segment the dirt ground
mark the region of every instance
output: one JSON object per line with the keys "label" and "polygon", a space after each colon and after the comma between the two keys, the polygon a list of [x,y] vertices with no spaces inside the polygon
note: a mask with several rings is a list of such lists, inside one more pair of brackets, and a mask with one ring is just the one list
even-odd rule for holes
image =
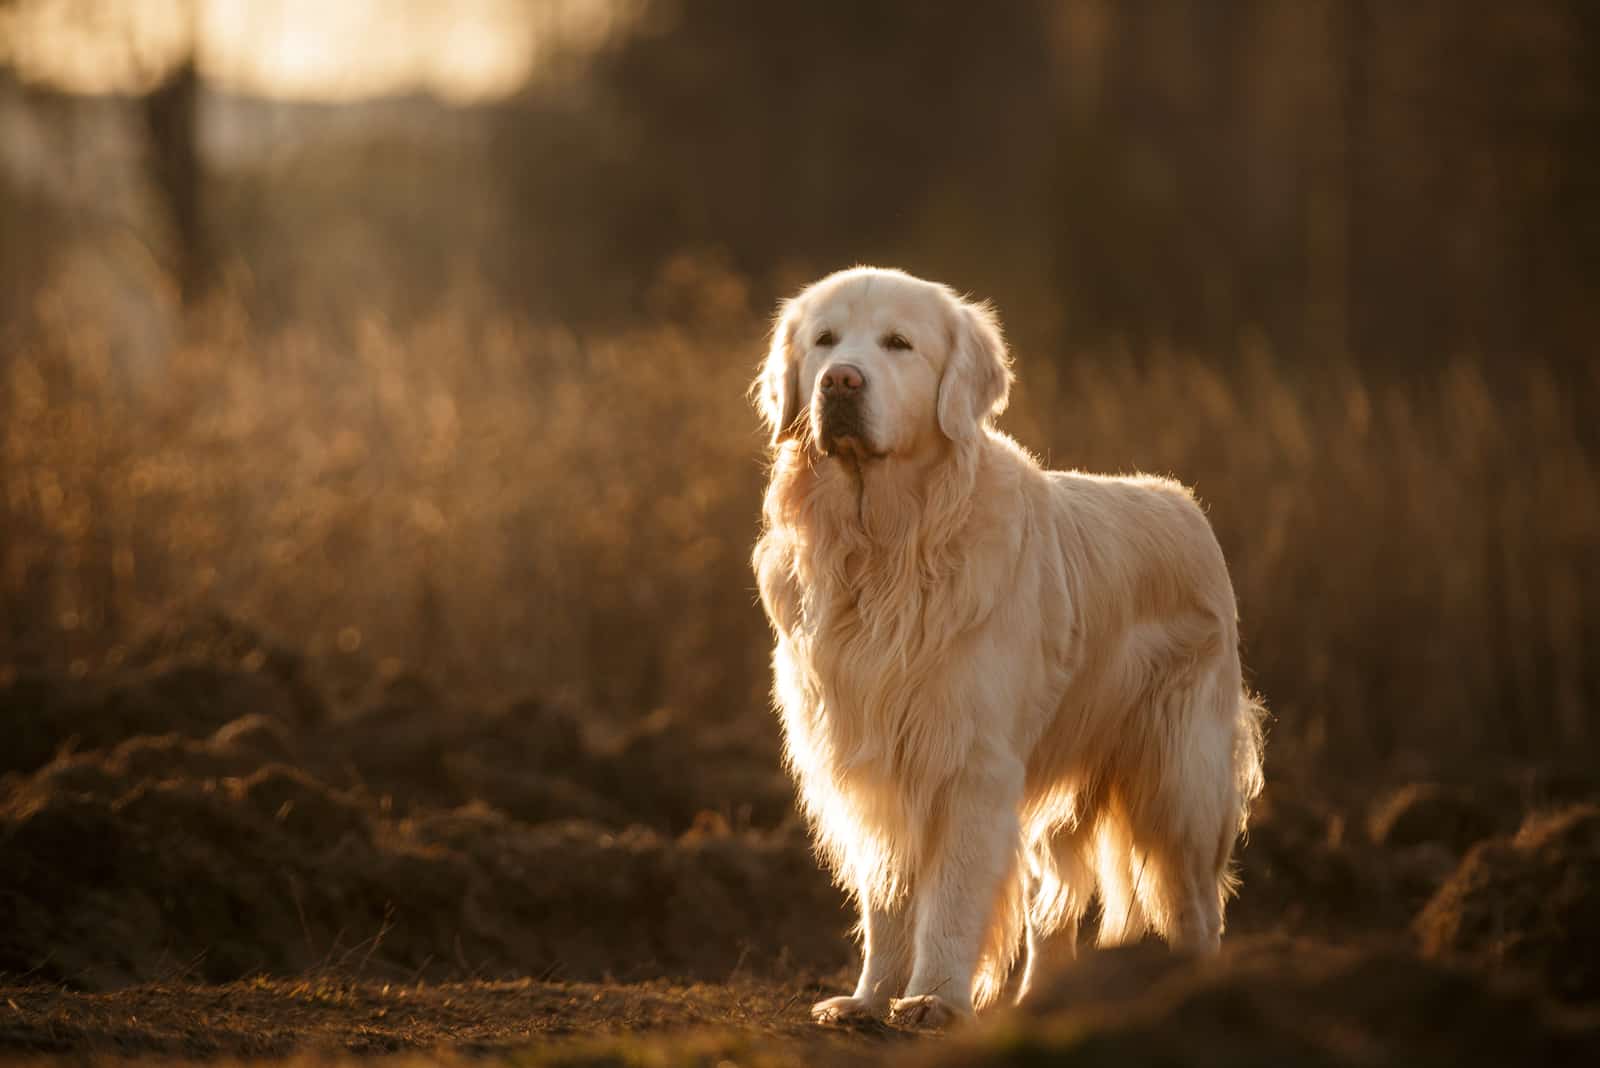
{"label": "dirt ground", "polygon": [[467,709],[404,674],[375,681],[352,700],[330,701],[301,656],[228,619],[208,618],[154,634],[116,667],[79,676],[11,669],[0,677],[0,709],[10,736],[0,766],[0,1053],[48,1058],[357,1059],[380,1053],[557,1064],[1044,1063],[1581,1063],[1600,1053],[1600,768],[1498,768],[1448,780],[1345,784],[1275,768],[1241,858],[1243,885],[1220,960],[1186,961],[1155,944],[1083,954],[1024,1008],[998,1012],[965,1033],[934,1040],[889,1029],[822,1030],[806,1019],[811,1000],[850,981],[850,915],[813,861],[780,767],[775,725],[708,726],[663,713],[629,725],[595,723],[531,699]]}

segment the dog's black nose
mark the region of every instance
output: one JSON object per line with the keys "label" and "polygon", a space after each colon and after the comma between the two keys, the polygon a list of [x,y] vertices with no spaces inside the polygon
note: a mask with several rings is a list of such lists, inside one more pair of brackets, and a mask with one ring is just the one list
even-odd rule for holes
{"label": "dog's black nose", "polygon": [[849,395],[860,391],[865,383],[864,377],[857,367],[847,364],[836,364],[824,369],[819,381],[820,389],[825,396]]}

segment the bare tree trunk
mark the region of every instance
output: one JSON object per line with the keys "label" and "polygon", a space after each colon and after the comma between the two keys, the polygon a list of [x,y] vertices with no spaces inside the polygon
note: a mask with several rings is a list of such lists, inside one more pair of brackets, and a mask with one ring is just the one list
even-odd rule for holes
{"label": "bare tree trunk", "polygon": [[177,244],[177,274],[184,307],[189,307],[202,298],[212,276],[212,260],[203,209],[204,176],[197,136],[197,112],[199,80],[193,52],[142,99],[142,105],[148,141],[150,173],[172,224]]}

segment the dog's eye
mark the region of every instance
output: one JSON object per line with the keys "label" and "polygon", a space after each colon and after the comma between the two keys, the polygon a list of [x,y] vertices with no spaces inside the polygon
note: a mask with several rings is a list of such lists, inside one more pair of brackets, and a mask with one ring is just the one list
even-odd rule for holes
{"label": "dog's eye", "polygon": [[901,333],[896,332],[886,335],[881,342],[883,347],[890,350],[909,350],[913,347],[910,341]]}
{"label": "dog's eye", "polygon": [[834,333],[830,330],[824,330],[815,338],[815,345],[819,347],[833,347],[836,343],[836,338]]}

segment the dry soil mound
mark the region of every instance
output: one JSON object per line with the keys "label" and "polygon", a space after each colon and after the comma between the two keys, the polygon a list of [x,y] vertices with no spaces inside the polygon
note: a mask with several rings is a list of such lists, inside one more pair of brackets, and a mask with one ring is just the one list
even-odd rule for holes
{"label": "dry soil mound", "polygon": [[0,974],[97,990],[176,976],[214,982],[256,974],[295,975],[334,964],[388,977],[435,979],[508,976],[724,978],[737,968],[789,974],[796,969],[833,970],[848,960],[847,917],[794,822],[770,722],[709,733],[663,713],[595,740],[574,718],[525,700],[491,711],[459,708],[416,679],[393,679],[358,713],[332,714],[306,685],[301,661],[227,620],[212,620],[195,635],[174,629],[139,644],[120,668],[91,680],[15,671],[0,682],[0,714],[15,732],[0,789]]}
{"label": "dry soil mound", "polygon": [[1418,917],[1415,925],[1425,955],[1461,955],[1493,968],[1507,967],[1536,973],[1561,997],[1582,1001],[1600,1001],[1600,805],[1583,804],[1531,817],[1513,837],[1489,840],[1475,847]]}
{"label": "dry soil mound", "polygon": [[1184,960],[1152,945],[1089,954],[1046,986],[1030,1004],[924,1059],[938,1065],[1260,1065],[1579,1064],[1600,1049],[1600,1032],[1592,1025],[1553,1017],[1529,994],[1502,989],[1488,978],[1412,957],[1398,949],[1336,948],[1313,942],[1277,938],[1234,941],[1217,960]]}

